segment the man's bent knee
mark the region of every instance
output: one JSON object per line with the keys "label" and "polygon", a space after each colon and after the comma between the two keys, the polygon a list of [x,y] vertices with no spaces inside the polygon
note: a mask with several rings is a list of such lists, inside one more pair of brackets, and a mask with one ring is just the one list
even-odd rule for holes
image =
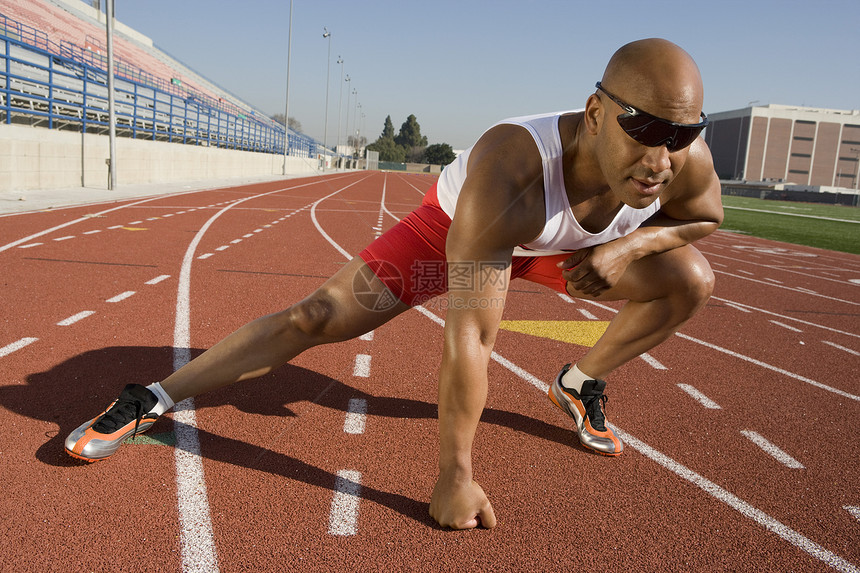
{"label": "man's bent knee", "polygon": [[334,331],[333,325],[336,314],[336,304],[327,293],[318,290],[305,299],[295,304],[285,311],[288,315],[291,325],[302,334],[317,343],[340,340]]}
{"label": "man's bent knee", "polygon": [[670,280],[671,296],[686,302],[690,309],[692,315],[708,301],[713,292],[715,284],[715,277],[710,265],[703,255],[696,248],[688,247],[675,255],[679,255],[674,262],[672,272],[666,275]]}

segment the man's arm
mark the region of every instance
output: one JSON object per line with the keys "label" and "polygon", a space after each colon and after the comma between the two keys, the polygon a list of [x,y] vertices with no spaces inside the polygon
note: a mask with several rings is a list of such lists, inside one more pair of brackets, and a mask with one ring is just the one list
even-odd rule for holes
{"label": "man's arm", "polygon": [[559,265],[564,270],[562,275],[577,290],[585,294],[597,296],[617,283],[630,263],[645,256],[664,252],[689,244],[710,234],[719,227],[723,219],[720,185],[709,150],[703,140],[699,139],[691,146],[685,167],[669,187],[666,196],[661,198],[661,209],[633,233],[611,242],[579,251]]}
{"label": "man's arm", "polygon": [[[496,519],[492,507],[483,491],[473,478],[471,453],[476,430],[487,396],[487,368],[503,310],[508,285],[513,246],[531,240],[540,233],[543,223],[541,161],[531,137],[522,127],[502,126],[487,133],[470,154],[469,175],[461,191],[454,219],[449,231],[446,248],[449,288],[443,354],[439,377],[440,474],[431,499],[430,514],[441,526],[461,529],[482,526],[489,528],[496,526]],[[541,201],[534,201],[535,189]]]}

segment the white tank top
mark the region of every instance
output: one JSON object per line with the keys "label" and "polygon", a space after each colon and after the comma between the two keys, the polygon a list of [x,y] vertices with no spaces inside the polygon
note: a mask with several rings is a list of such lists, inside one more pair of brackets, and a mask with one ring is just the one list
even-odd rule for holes
{"label": "white tank top", "polygon": [[[546,221],[542,232],[535,240],[514,249],[514,256],[543,256],[563,253],[605,243],[629,234],[660,209],[659,197],[652,205],[642,209],[636,209],[624,204],[610,224],[603,230],[597,233],[591,233],[582,228],[574,216],[567,197],[562,162],[563,151],[558,126],[559,116],[581,110],[560,112],[507,119],[497,123],[518,125],[528,130],[534,139],[543,161],[543,168]],[[453,219],[459,194],[466,177],[470,148],[444,169],[437,184],[437,193],[440,206],[447,215]]]}

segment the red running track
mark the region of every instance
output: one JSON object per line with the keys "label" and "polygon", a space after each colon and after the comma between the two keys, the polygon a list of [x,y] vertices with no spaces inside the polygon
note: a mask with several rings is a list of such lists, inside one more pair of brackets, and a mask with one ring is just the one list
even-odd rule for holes
{"label": "red running track", "polygon": [[[574,321],[584,328],[610,320],[619,306],[570,300],[528,282],[514,282],[504,317],[511,330],[500,333],[490,371],[490,396],[475,445],[476,477],[493,501],[499,524],[493,531],[452,532],[437,528],[427,514],[437,459],[436,385],[444,312],[437,303],[406,313],[363,339],[311,350],[271,375],[204,395],[158,421],[149,433],[102,463],[80,464],[63,453],[63,439],[73,428],[108,404],[126,382],[150,383],[246,322],[299,300],[421,201],[433,178],[393,173],[352,173],[0,217],[3,313],[0,325],[0,465],[4,490],[0,562],[3,570],[314,571],[507,571],[634,570],[857,571],[860,566],[860,460],[858,449],[860,401],[860,257],[719,232],[699,243],[718,275],[715,297],[677,336],[614,373],[608,384],[608,416],[626,442],[626,452],[617,459],[595,455],[580,447],[568,419],[545,398],[545,387],[564,362],[576,360],[586,349],[552,332]],[[513,331],[517,320],[544,327],[542,337]]]}

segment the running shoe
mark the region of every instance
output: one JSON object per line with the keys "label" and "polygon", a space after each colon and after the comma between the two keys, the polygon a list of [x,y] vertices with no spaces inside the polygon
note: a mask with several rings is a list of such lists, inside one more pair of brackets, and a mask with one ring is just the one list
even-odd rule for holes
{"label": "running shoe", "polygon": [[85,423],[72,432],[65,441],[65,448],[68,454],[78,459],[90,462],[104,459],[114,454],[125,439],[150,428],[159,416],[152,411],[158,403],[157,397],[146,387],[136,384],[128,384],[118,398],[98,417]]}
{"label": "running shoe", "polygon": [[610,428],[606,428],[603,408],[608,399],[603,392],[607,383],[602,380],[588,380],[584,381],[580,392],[564,387],[561,382],[562,378],[570,368],[572,364],[566,364],[548,390],[548,396],[553,403],[574,419],[580,442],[586,447],[604,455],[615,456],[620,455],[623,450],[623,444]]}

